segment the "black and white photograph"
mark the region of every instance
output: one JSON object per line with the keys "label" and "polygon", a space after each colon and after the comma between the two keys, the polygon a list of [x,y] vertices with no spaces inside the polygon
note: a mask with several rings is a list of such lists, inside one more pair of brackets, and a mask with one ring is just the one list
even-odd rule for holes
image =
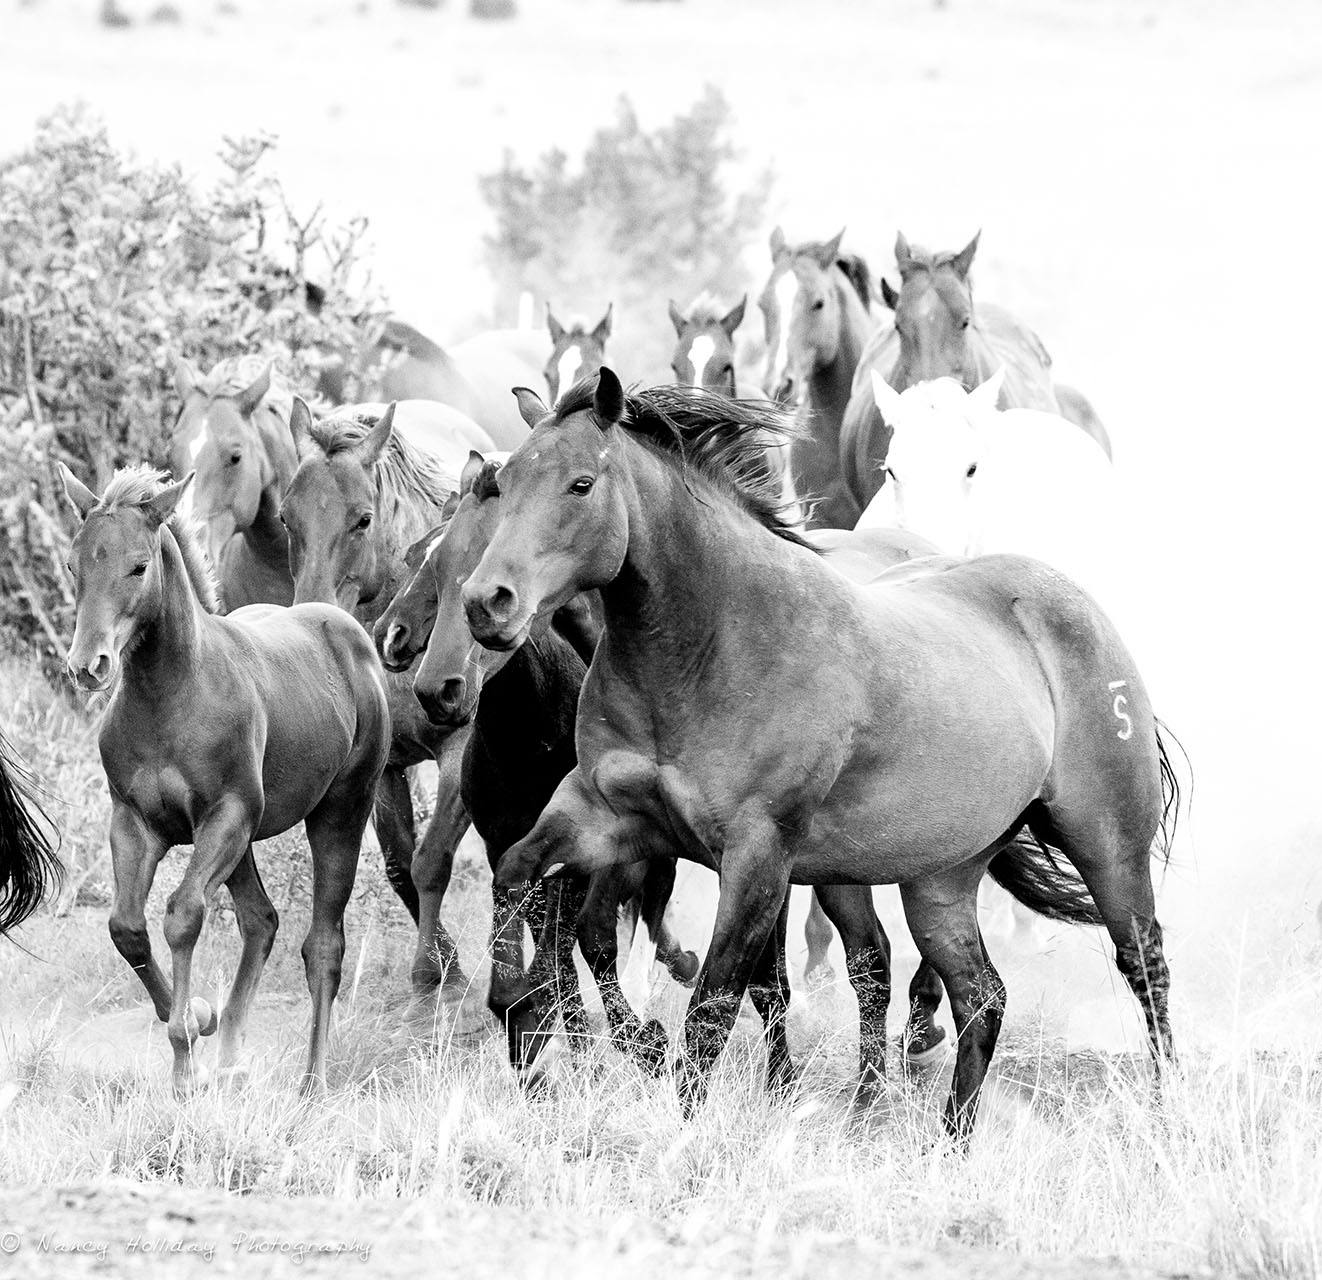
{"label": "black and white photograph", "polygon": [[1322,603],[1322,419],[1313,385],[1322,346],[1322,4],[1303,0],[0,0],[0,1280],[147,1277],[727,1280],[1309,1280],[1322,1274]]}

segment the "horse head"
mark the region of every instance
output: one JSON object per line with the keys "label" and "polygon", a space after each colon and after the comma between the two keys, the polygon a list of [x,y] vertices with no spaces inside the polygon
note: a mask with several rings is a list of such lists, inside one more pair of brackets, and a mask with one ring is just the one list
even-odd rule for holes
{"label": "horse head", "polygon": [[676,333],[676,344],[670,363],[676,382],[683,385],[701,386],[732,397],[737,394],[734,335],[745,317],[747,295],[725,314],[718,314],[700,300],[691,307],[687,316],[671,300],[668,312]]}
{"label": "horse head", "polygon": [[552,342],[552,350],[545,366],[544,373],[552,403],[577,382],[596,373],[604,363],[605,345],[611,334],[613,319],[613,302],[600,321],[590,331],[582,321],[576,321],[567,329],[555,317],[549,304],[547,308],[547,326]]}
{"label": "horse head", "polygon": [[897,383],[902,387],[939,378],[952,378],[970,389],[978,385],[979,368],[970,337],[975,318],[969,275],[979,240],[978,234],[958,253],[946,252],[935,254],[910,244],[902,233],[898,233],[895,252],[902,282],[898,295],[890,291],[901,347],[896,368]]}

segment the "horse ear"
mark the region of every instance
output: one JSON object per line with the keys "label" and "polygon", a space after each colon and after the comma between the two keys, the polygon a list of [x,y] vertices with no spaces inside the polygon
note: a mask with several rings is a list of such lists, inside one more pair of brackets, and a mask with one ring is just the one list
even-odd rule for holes
{"label": "horse ear", "polygon": [[174,362],[174,383],[176,391],[181,399],[186,399],[197,386],[200,381],[200,375],[194,366],[182,357],[177,357]]}
{"label": "horse ear", "polygon": [[828,269],[838,258],[841,244],[846,228],[842,228],[832,240],[823,245],[818,255],[818,260],[823,270]]}
{"label": "horse ear", "polygon": [[961,280],[966,280],[975,256],[981,234],[980,230],[952,261],[952,265]]}
{"label": "horse ear", "polygon": [[309,407],[302,397],[295,395],[292,400],[289,422],[290,432],[297,448],[310,431],[312,424],[312,417]]}
{"label": "horse ear", "polygon": [[475,450],[470,450],[469,456],[462,469],[459,484],[459,493],[463,495],[471,491],[473,485],[481,471],[485,461],[482,455]]}
{"label": "horse ear", "polygon": [[720,327],[731,340],[735,332],[743,321],[745,314],[747,298],[746,292],[741,299],[720,321]]}
{"label": "horse ear", "polygon": [[56,462],[67,500],[84,519],[99,502],[98,496],[79,480],[63,462]]}
{"label": "horse ear", "polygon": [[608,304],[607,310],[601,321],[597,324],[593,331],[592,336],[598,345],[603,345],[611,335],[613,315],[613,301]]}
{"label": "horse ear", "polygon": [[881,277],[880,286],[882,299],[886,307],[893,311],[897,311],[899,300],[899,295],[884,277]]}
{"label": "horse ear", "polygon": [[676,333],[676,337],[682,337],[686,327],[686,321],[683,314],[672,299],[668,303],[668,314]]}
{"label": "horse ear", "polygon": [[557,344],[562,340],[565,335],[565,331],[563,327],[554,316],[551,306],[548,301],[546,312],[547,327],[553,344]]}
{"label": "horse ear", "polygon": [[272,373],[272,363],[268,362],[265,368],[255,381],[235,397],[238,410],[242,416],[249,417],[254,413],[269,390]]}
{"label": "horse ear", "polygon": [[987,379],[969,394],[970,405],[980,411],[991,412],[997,410],[1001,392],[1007,373],[1006,367],[1003,362]]}
{"label": "horse ear", "polygon": [[773,259],[774,259],[787,250],[787,244],[785,236],[781,227],[777,225],[770,234],[770,249]]}
{"label": "horse ear", "polygon": [[607,366],[603,366],[599,372],[597,385],[594,392],[593,408],[604,430],[616,424],[623,418],[625,410],[625,394],[617,375]]}
{"label": "horse ear", "polygon": [[195,471],[190,471],[183,479],[164,488],[145,504],[145,509],[152,520],[157,524],[163,524],[173,515],[184,492],[195,476]]}
{"label": "horse ear", "polygon": [[393,432],[393,421],[397,402],[392,401],[377,422],[355,451],[364,468],[374,466],[384,454]]}
{"label": "horse ear", "polygon": [[902,278],[912,265],[912,256],[909,242],[902,231],[897,231],[897,235],[894,253]]}
{"label": "horse ear", "polygon": [[515,397],[520,415],[525,422],[530,428],[534,427],[548,414],[549,410],[539,395],[530,388],[520,386],[512,388],[512,393]]}
{"label": "horse ear", "polygon": [[900,419],[901,395],[874,368],[870,373],[875,403],[885,422],[894,431],[897,427]]}

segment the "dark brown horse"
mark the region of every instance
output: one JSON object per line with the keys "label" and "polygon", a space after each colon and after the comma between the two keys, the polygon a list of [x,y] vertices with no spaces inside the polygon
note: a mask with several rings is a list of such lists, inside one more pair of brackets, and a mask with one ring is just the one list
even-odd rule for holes
{"label": "dark brown horse", "polygon": [[35,783],[4,736],[0,733],[0,936],[14,929],[34,912],[50,888],[59,885],[63,872],[52,841],[53,829],[38,803]]}
{"label": "dark brown horse", "polygon": [[[747,465],[776,416],[697,391],[659,388],[628,396],[606,368],[594,385],[560,403],[500,473],[500,522],[481,562],[462,590],[472,633],[496,650],[518,646],[538,616],[581,590],[602,589],[607,624],[579,701],[578,761],[528,836],[508,852],[498,871],[504,884],[682,852],[721,872],[715,933],[688,1014],[680,1088],[687,1109],[701,1101],[745,990],[769,1013],[784,1002],[783,958],[775,946],[790,883],[899,883],[911,934],[949,993],[959,1044],[945,1123],[950,1134],[967,1141],[1002,1019],[1006,991],[982,942],[976,890],[987,870],[1024,903],[1061,918],[1105,924],[1116,947],[1116,964],[1142,1006],[1157,1062],[1174,1052],[1167,1009],[1169,977],[1152,893],[1151,852],[1176,796],[1151,704],[1132,657],[1100,609],[1070,581],[1039,562],[1011,556],[913,561],[863,586],[838,573],[780,521],[774,500]],[[772,1070],[789,1069],[782,1028]]]}
{"label": "dark brown horse", "polygon": [[[76,585],[76,626],[66,665],[74,681],[87,692],[112,692],[98,740],[112,800],[110,839],[116,888],[109,928],[116,947],[142,979],[160,1020],[168,1022],[175,1091],[186,1094],[197,1081],[194,1040],[217,1030],[217,1019],[208,1002],[192,993],[192,959],[209,900],[223,882],[230,889],[243,942],[241,958],[221,1017],[219,1067],[227,1073],[237,1067],[248,1010],[277,928],[277,915],[262,885],[251,845],[304,823],[313,859],[313,914],[303,953],[314,1010],[304,1091],[325,1086],[326,1039],[344,951],[343,921],[374,789],[388,753],[390,725],[383,678],[366,634],[343,611],[323,605],[253,606],[219,617],[213,577],[191,527],[175,511],[189,479],[167,486],[158,473],[141,468],[117,472],[100,498],[64,469],[65,492],[85,521],[73,542],[70,566]],[[174,965],[169,982],[153,957],[143,908],[158,865],[172,845],[194,845],[183,879],[168,901],[164,928]]]}
{"label": "dark brown horse", "polygon": [[[406,578],[405,550],[441,521],[455,492],[467,445],[427,416],[443,406],[418,402],[382,409],[341,410],[314,424],[304,404],[296,400],[290,423],[300,450],[300,464],[280,507],[288,533],[296,602],[319,600],[349,608],[365,627],[372,629]],[[449,883],[455,851],[469,822],[459,793],[463,743],[435,730],[420,711],[407,677],[386,676],[391,716],[391,753],[379,785],[374,821],[390,879],[420,925],[412,975],[416,1010],[425,1013],[425,1002],[439,992],[459,997],[468,984],[459,966],[457,947],[440,918],[441,905]],[[415,838],[413,805],[406,769],[432,759],[440,771],[434,812],[420,841]],[[416,405],[421,423],[410,427],[408,416]]]}
{"label": "dark brown horse", "polygon": [[595,374],[604,362],[606,344],[612,332],[613,303],[609,305],[602,319],[590,330],[583,321],[575,321],[567,328],[557,320],[548,303],[547,310],[547,326],[553,347],[544,367],[544,376],[552,401],[582,378]]}
{"label": "dark brown horse", "polygon": [[225,609],[256,603],[289,605],[293,600],[293,584],[288,565],[288,540],[278,517],[280,500],[298,464],[289,424],[293,395],[268,361],[252,356],[223,361],[204,376],[182,359],[176,362],[175,385],[182,404],[171,442],[172,469],[179,479],[192,471],[194,479],[181,500],[181,513],[198,519],[210,559],[215,566]]}
{"label": "dark brown horse", "polygon": [[862,510],[841,476],[840,433],[860,356],[876,322],[871,312],[869,274],[861,258],[839,252],[843,231],[828,242],[790,246],[778,227],[771,236],[772,272],[758,300],[766,321],[769,364],[763,390],[782,405],[793,406],[806,432],[791,445],[791,467],[795,492],[811,509],[809,527],[852,528]]}
{"label": "dark brown horse", "polygon": [[840,463],[852,497],[864,510],[883,484],[882,469],[891,433],[878,410],[869,377],[875,369],[897,392],[920,383],[948,376],[972,391],[1003,369],[999,407],[1037,409],[1062,415],[1095,439],[1109,458],[1112,449],[1106,430],[1089,402],[1074,388],[1056,387],[1051,371],[1051,359],[1037,334],[1008,311],[991,303],[974,304],[970,276],[979,236],[958,252],[933,253],[908,243],[902,233],[897,236],[896,256],[902,282],[898,294],[883,280],[882,296],[894,314],[894,324],[878,328],[859,360],[840,436]]}

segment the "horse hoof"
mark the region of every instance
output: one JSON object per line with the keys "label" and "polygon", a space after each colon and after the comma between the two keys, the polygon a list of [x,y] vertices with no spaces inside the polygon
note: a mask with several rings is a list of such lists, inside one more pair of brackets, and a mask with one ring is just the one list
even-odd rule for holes
{"label": "horse hoof", "polygon": [[836,979],[836,974],[833,966],[827,961],[808,968],[805,972],[805,981],[810,988],[820,988],[834,983]]}
{"label": "horse hoof", "polygon": [[539,1050],[531,1063],[516,1068],[517,1077],[522,1088],[531,1093],[538,1093],[548,1085],[550,1074],[564,1052],[562,1037],[558,1035],[552,1035],[544,1046]]}
{"label": "horse hoof", "polygon": [[245,1086],[248,1082],[251,1074],[249,1065],[245,1063],[236,1063],[216,1069],[215,1082],[218,1087],[232,1088]]}
{"label": "horse hoof", "polygon": [[905,1071],[919,1073],[940,1069],[952,1052],[953,1048],[946,1035],[945,1029],[939,1026],[934,1029],[937,1037],[929,1047],[919,1050],[907,1049],[904,1056]]}
{"label": "horse hoof", "polygon": [[173,1091],[177,1100],[184,1101],[209,1083],[210,1074],[206,1068],[199,1064],[191,1064],[181,1069],[176,1069],[173,1078]]}
{"label": "horse hoof", "polygon": [[669,972],[674,980],[681,985],[690,989],[695,986],[700,969],[700,963],[696,954],[691,951],[685,950],[672,957],[668,963]]}
{"label": "horse hoof", "polygon": [[198,1026],[198,1034],[202,1036],[211,1036],[218,1028],[218,1019],[211,1005],[204,999],[200,997],[191,997],[189,1004],[189,1009]]}

